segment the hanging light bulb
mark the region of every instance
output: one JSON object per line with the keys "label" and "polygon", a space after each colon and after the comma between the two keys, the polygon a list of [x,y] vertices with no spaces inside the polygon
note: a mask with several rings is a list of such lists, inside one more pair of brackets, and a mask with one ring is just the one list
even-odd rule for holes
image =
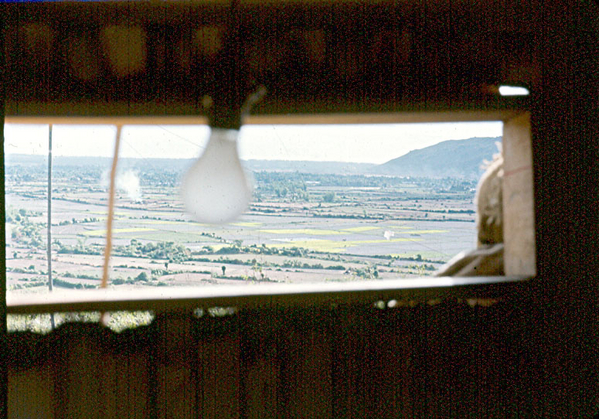
{"label": "hanging light bulb", "polygon": [[205,150],[183,178],[182,187],[182,198],[186,209],[196,221],[217,224],[221,224],[234,220],[246,210],[252,197],[252,184],[242,166],[237,149],[238,129],[212,128],[210,138]]}
{"label": "hanging light bulb", "polygon": [[246,37],[239,22],[241,18],[239,10],[239,0],[233,0],[230,4],[230,8],[224,30],[223,42],[213,58],[212,79],[208,84],[204,104],[212,131],[206,149],[184,177],[182,184],[182,199],[187,210],[197,221],[216,224],[226,223],[235,219],[247,209],[252,196],[253,189],[239,158],[237,147],[237,140],[243,117],[249,113],[250,107],[264,95],[266,90],[262,85],[251,95],[249,77],[243,44]]}

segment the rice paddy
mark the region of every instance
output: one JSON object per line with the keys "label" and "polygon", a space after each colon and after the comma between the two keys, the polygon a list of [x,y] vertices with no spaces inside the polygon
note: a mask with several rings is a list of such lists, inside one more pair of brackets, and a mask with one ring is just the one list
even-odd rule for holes
{"label": "rice paddy", "polygon": [[[184,212],[175,188],[167,188],[161,193],[154,191],[143,196],[143,202],[129,201],[122,196],[118,199],[114,230],[114,246],[111,273],[115,286],[197,285],[234,284],[246,281],[290,282],[374,280],[406,278],[430,274],[457,253],[474,245],[474,214],[463,211],[472,208],[471,197],[437,195],[429,191],[431,199],[405,197],[406,192],[424,194],[427,189],[409,184],[403,188],[386,189],[381,187],[321,187],[311,184],[307,189],[309,200],[297,203],[295,197],[265,195],[235,222],[219,226],[193,222]],[[53,205],[53,269],[62,286],[87,287],[96,286],[101,275],[106,229],[105,191],[74,190],[71,186],[67,201],[57,191]],[[44,214],[47,207],[44,191],[40,186],[37,198],[20,185],[17,192],[7,182],[7,205],[13,212],[24,210],[24,220],[8,225],[7,256],[9,287],[21,291],[45,288],[33,286],[43,283],[46,263],[45,240],[46,228]],[[23,235],[25,219],[35,232],[36,245]],[[335,194],[333,202],[325,202],[325,194]],[[132,254],[123,254],[129,248]]]}

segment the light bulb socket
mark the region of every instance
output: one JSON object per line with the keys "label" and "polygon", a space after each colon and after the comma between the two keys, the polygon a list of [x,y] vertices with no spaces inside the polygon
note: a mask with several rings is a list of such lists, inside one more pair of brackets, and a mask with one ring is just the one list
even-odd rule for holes
{"label": "light bulb socket", "polygon": [[213,106],[209,115],[209,124],[211,128],[232,129],[236,130],[240,130],[242,123],[242,117],[240,108],[229,107],[225,106]]}
{"label": "light bulb socket", "polygon": [[244,117],[250,114],[252,106],[259,102],[265,95],[267,91],[266,86],[259,85],[254,92],[246,96],[243,102],[239,101],[240,96],[233,94],[224,95],[215,100],[210,97],[210,111],[208,114],[210,127],[216,128],[240,130]]}

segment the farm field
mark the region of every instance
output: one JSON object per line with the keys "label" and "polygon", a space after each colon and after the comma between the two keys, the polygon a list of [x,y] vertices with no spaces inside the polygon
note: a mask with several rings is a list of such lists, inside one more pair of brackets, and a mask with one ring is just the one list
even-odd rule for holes
{"label": "farm field", "polygon": [[[475,216],[472,202],[476,183],[459,179],[416,179],[361,175],[327,175],[269,172],[256,172],[256,192],[249,210],[237,221],[221,226],[201,224],[193,221],[186,215],[178,198],[178,173],[138,172],[137,196],[133,197],[125,188],[118,192],[109,286],[122,288],[253,283],[289,283],[329,281],[384,280],[431,275],[445,262],[460,251],[475,247]],[[106,229],[107,190],[100,182],[103,168],[86,167],[86,171],[64,166],[54,174],[52,209],[52,277],[57,288],[95,288],[100,284]],[[9,167],[6,179],[7,253],[8,289],[12,292],[47,292],[47,186],[43,167]]]}

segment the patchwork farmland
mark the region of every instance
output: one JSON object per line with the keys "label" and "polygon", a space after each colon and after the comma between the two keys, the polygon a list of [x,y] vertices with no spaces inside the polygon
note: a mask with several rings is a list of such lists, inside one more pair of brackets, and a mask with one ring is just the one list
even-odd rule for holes
{"label": "patchwork farmland", "polygon": [[[178,198],[179,171],[131,167],[128,176],[132,176],[134,193],[126,187],[119,188],[115,218],[113,252],[110,273],[112,287],[126,288],[189,285],[235,284],[252,282],[293,283],[312,281],[339,281],[405,279],[431,274],[458,252],[474,246],[475,230],[473,201],[475,182],[456,178],[437,179],[363,175],[334,175],[261,171],[254,174],[256,187],[254,200],[247,212],[235,222],[221,226],[201,224],[193,221],[186,215]],[[55,286],[59,288],[96,288],[100,282],[105,241],[107,190],[101,179],[107,167],[87,167],[59,166],[53,176],[52,225],[52,267]],[[8,288],[13,292],[44,292],[47,288],[47,174],[43,164],[8,164],[6,179],[7,251]]]}

